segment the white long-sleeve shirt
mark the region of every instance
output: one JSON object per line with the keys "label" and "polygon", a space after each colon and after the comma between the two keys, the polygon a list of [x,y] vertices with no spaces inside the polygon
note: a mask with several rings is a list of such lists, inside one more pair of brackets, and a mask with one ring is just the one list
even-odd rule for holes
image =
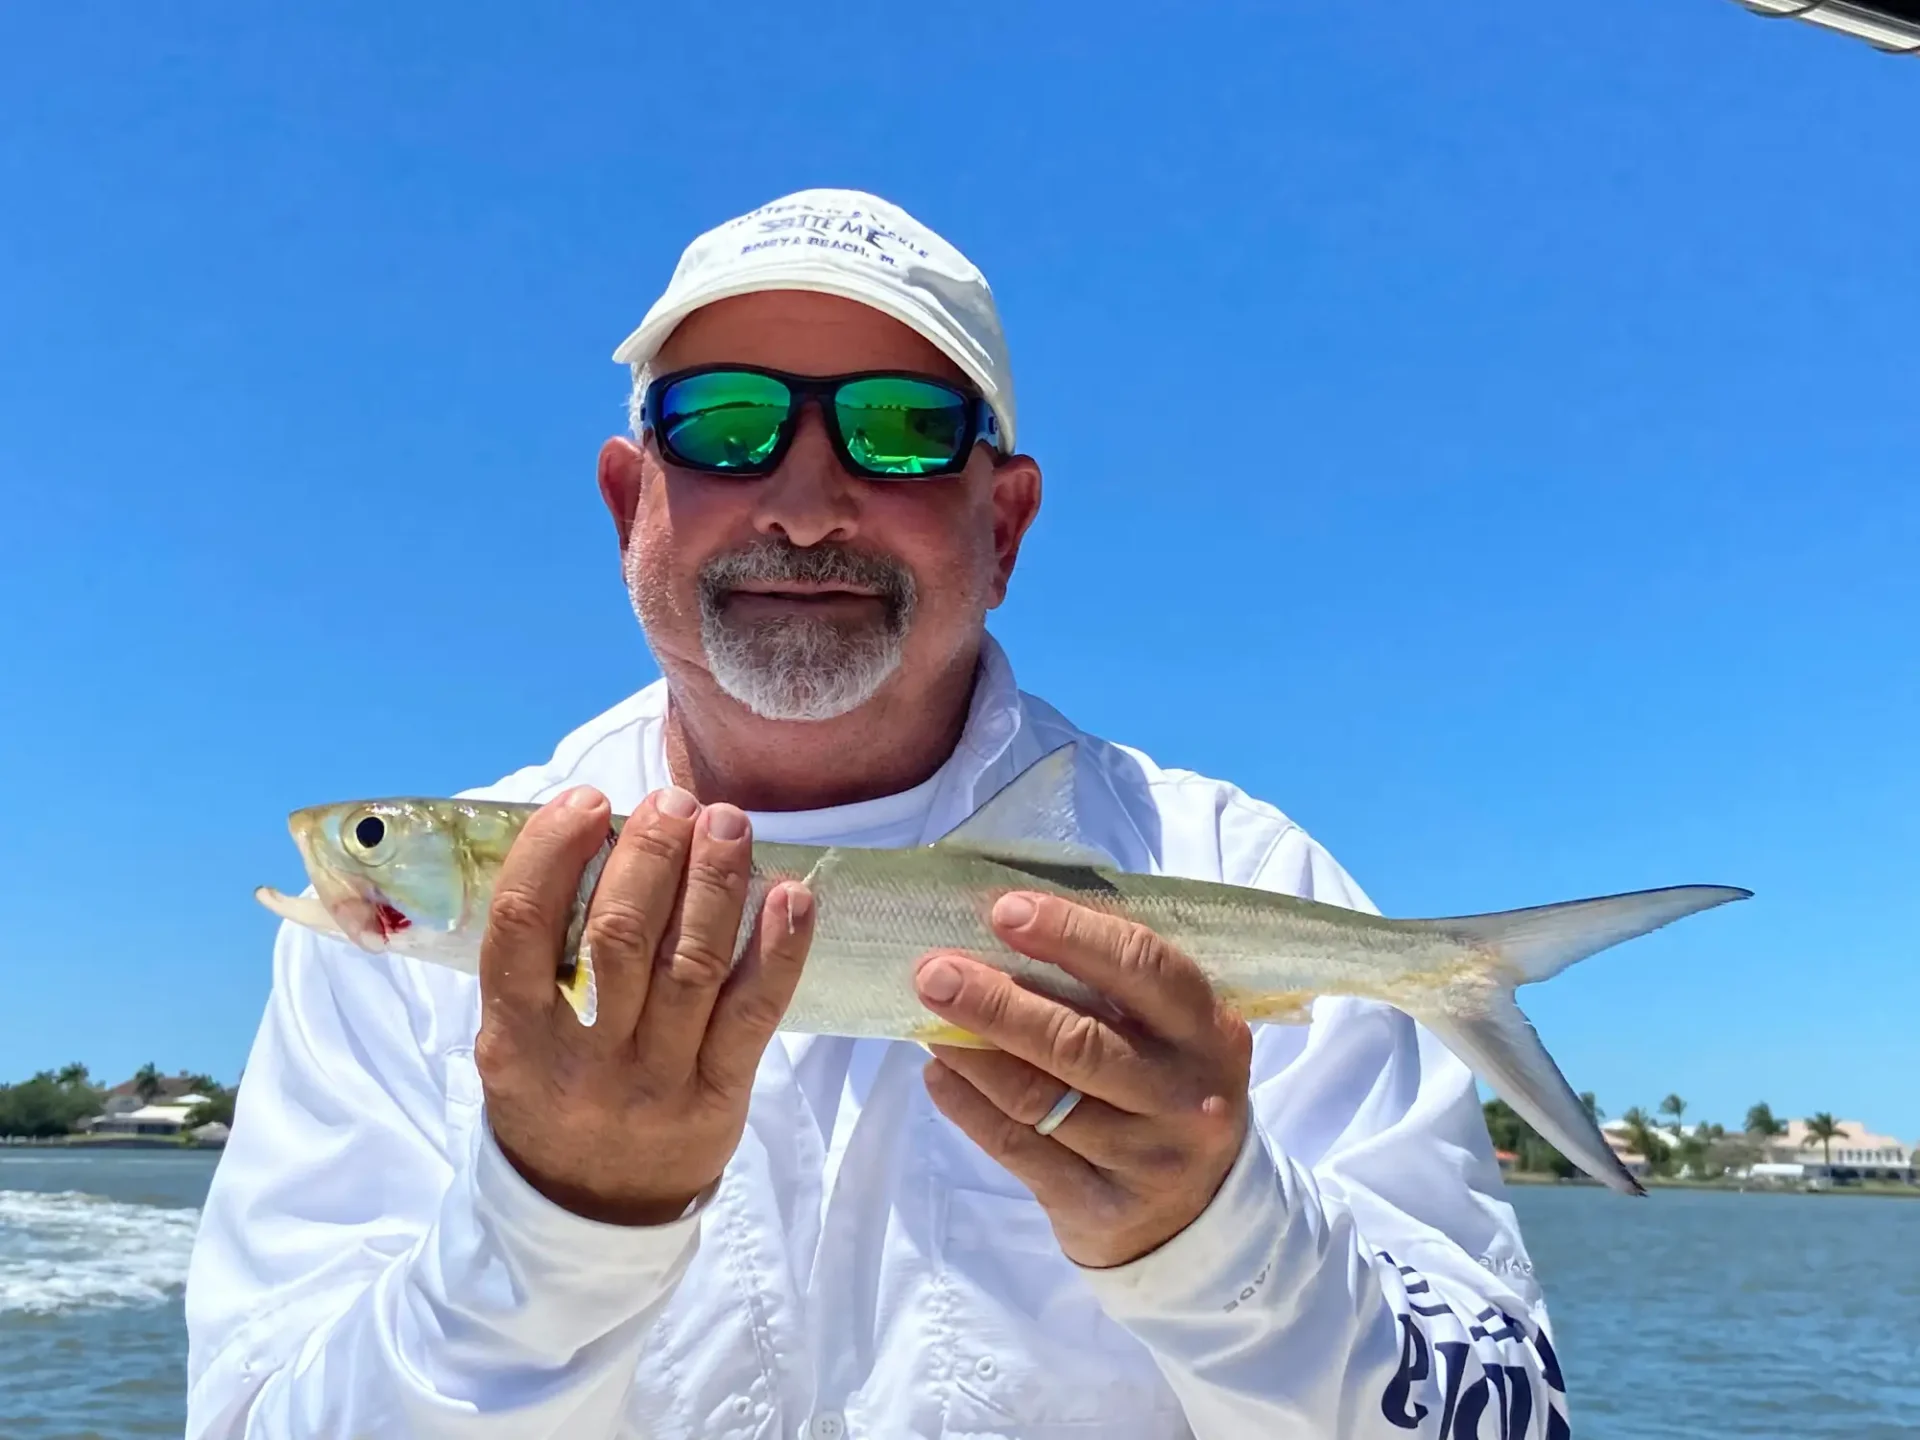
{"label": "white long-sleeve shirt", "polygon": [[[473,1056],[478,982],[454,971],[364,953],[289,925],[277,937],[271,998],[247,1066],[235,1127],[206,1206],[188,1283],[190,1438],[417,1437],[421,1440],[610,1440],[614,1437],[1031,1437],[1035,1440],[1326,1437],[1563,1440],[1566,1404],[1541,1295],[1497,1171],[1469,1070],[1408,1018],[1379,1004],[1322,999],[1307,1026],[1257,1027],[1250,1130],[1236,1166],[1204,1214],[1159,1250],[1118,1269],[1086,1271],[1064,1258],[1031,1194],[934,1109],[919,1076],[926,1054],[913,1044],[780,1035],[760,1065],[744,1137],[719,1186],[678,1223],[625,1229],[574,1216],[528,1187],[491,1140]],[[1371,904],[1327,853],[1280,813],[1235,789],[1086,735],[1015,685],[1004,655],[990,641],[961,744],[934,780],[889,809],[752,817],[763,838],[884,833],[936,839],[1040,755],[1077,739],[1079,816],[1085,835],[1131,870],[1227,880],[1362,909]],[[566,737],[552,759],[476,794],[533,801],[591,783],[624,812],[669,780],[662,743],[666,690],[657,683]]]}

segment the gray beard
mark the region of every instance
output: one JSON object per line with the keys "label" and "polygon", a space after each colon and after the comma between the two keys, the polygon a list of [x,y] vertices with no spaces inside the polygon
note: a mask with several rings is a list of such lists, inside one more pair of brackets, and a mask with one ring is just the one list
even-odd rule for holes
{"label": "gray beard", "polygon": [[[869,701],[899,667],[917,598],[914,579],[902,562],[836,545],[801,547],[771,537],[748,548],[715,557],[702,566],[698,580],[702,645],[711,675],[724,693],[761,718],[785,721],[823,721],[849,713]],[[743,622],[728,617],[725,604],[731,592],[746,584],[784,582],[852,585],[877,591],[884,604],[878,621],[852,621],[805,615]],[[637,547],[630,547],[627,566],[629,588],[638,609]]]}

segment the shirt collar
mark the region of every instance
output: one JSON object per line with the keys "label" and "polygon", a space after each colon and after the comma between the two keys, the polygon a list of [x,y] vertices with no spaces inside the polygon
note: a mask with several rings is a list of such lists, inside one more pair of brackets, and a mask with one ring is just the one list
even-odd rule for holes
{"label": "shirt collar", "polygon": [[941,771],[942,783],[931,806],[924,844],[939,838],[971,815],[983,798],[995,792],[1008,776],[999,775],[1025,736],[1024,709],[1008,656],[991,634],[983,634],[974,688],[960,741]]}

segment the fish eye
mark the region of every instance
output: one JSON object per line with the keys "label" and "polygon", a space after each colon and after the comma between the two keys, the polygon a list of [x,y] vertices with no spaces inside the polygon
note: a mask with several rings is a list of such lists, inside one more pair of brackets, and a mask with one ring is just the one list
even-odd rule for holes
{"label": "fish eye", "polygon": [[366,808],[343,818],[340,828],[340,842],[344,850],[362,864],[379,865],[388,862],[400,832],[392,822],[373,808]]}

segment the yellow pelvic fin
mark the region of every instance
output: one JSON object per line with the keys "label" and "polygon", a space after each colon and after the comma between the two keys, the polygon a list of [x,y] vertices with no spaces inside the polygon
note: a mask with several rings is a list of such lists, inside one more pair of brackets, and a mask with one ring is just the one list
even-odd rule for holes
{"label": "yellow pelvic fin", "polygon": [[1293,991],[1260,993],[1228,990],[1222,992],[1221,999],[1235,1010],[1247,1021],[1291,1025],[1304,1025],[1310,1022],[1313,993],[1305,991]]}
{"label": "yellow pelvic fin", "polygon": [[908,1038],[923,1045],[944,1045],[958,1048],[979,1049],[990,1049],[994,1047],[973,1033],[944,1020],[931,1019],[915,1027]]}

